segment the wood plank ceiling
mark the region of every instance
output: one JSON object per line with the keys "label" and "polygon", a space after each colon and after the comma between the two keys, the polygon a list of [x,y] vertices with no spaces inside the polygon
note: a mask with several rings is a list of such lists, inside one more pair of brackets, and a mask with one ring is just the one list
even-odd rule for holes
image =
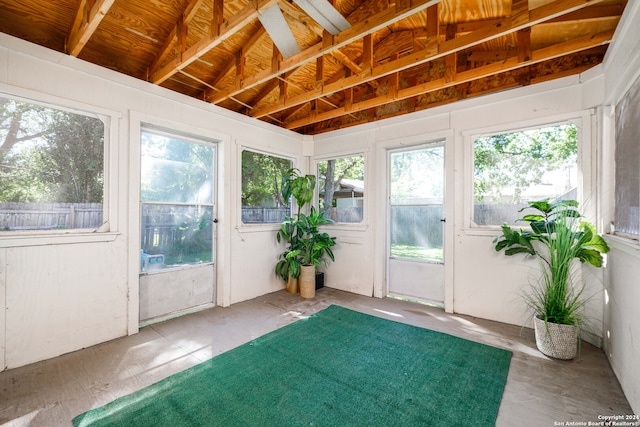
{"label": "wood plank ceiling", "polygon": [[[334,36],[311,18],[294,1],[276,0],[4,0],[0,1],[0,31],[198,99],[305,134],[315,134],[421,110],[467,98],[580,73],[602,61],[627,0],[332,0],[333,5],[352,25]],[[302,51],[284,59],[257,17],[277,4]]]}

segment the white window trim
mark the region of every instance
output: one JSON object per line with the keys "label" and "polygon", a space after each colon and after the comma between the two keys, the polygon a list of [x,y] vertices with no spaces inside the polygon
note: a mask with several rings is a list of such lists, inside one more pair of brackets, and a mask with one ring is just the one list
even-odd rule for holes
{"label": "white window trim", "polygon": [[42,245],[113,241],[119,233],[118,204],[117,200],[118,194],[117,181],[119,174],[119,146],[117,141],[122,113],[88,104],[24,89],[17,88],[0,83],[0,96],[18,101],[85,116],[98,118],[103,122],[105,131],[103,159],[103,172],[104,176],[103,193],[103,224],[97,228],[91,229],[45,230],[29,230],[7,231],[0,233],[0,247],[37,246]]}
{"label": "white window trim", "polygon": [[[500,229],[500,225],[478,225],[473,222],[473,216],[474,198],[473,193],[474,171],[474,155],[473,142],[479,137],[491,135],[522,131],[567,123],[576,124],[578,131],[578,156],[577,163],[578,169],[577,198],[584,216],[590,219],[596,218],[597,204],[595,198],[596,179],[594,162],[596,158],[594,151],[596,145],[593,141],[591,119],[593,111],[587,110],[579,112],[563,114],[556,116],[516,122],[508,125],[494,126],[469,130],[461,133],[464,142],[463,157],[464,162],[463,215],[462,230],[465,235],[474,236],[495,236]],[[585,201],[585,195],[591,195],[594,199]]]}
{"label": "white window trim", "polygon": [[[321,162],[340,158],[362,156],[364,163],[364,176],[363,213],[362,221],[358,223],[338,222],[322,226],[331,229],[352,230],[354,231],[367,230],[369,222],[369,211],[367,203],[369,199],[367,188],[371,186],[368,172],[369,156],[369,149],[361,149],[359,150],[353,150],[338,152],[313,158],[311,164],[313,174],[317,177],[318,165]],[[312,202],[312,206],[318,207],[319,203],[319,188],[316,188]]]}
{"label": "white window trim", "polygon": [[[292,155],[273,152],[252,144],[238,142],[237,147],[237,167],[236,192],[237,196],[234,205],[236,208],[236,231],[240,233],[255,232],[273,232],[279,230],[281,222],[275,223],[260,223],[246,224],[242,222],[242,200],[241,196],[242,192],[242,152],[246,150],[256,153],[279,158],[291,161],[291,167],[303,170],[298,164],[301,163],[300,159]],[[295,200],[292,200],[292,209],[295,209]]]}
{"label": "white window trim", "polygon": [[[139,122],[140,130],[140,134],[146,131],[168,137],[178,137],[190,143],[203,145],[210,147],[214,150],[214,173],[219,164],[219,145],[222,141],[214,137],[206,136],[209,132],[203,131],[199,132],[197,131],[173,128],[147,121]],[[203,203],[164,202],[154,201],[144,201],[140,200],[140,185],[141,181],[140,174],[138,174],[138,212],[141,212],[143,204],[152,205],[173,205],[192,206],[197,205],[212,208],[214,218],[218,218],[218,192],[219,186],[217,182],[214,182],[213,191],[213,202]],[[158,271],[140,271],[141,276],[146,275],[200,267],[206,265],[212,265],[216,263],[217,247],[212,247],[212,261],[194,264],[182,264],[173,266],[169,266]],[[141,136],[139,136],[138,145],[138,166],[140,169],[141,154],[140,150]],[[139,216],[138,222],[139,226],[139,230],[137,235],[140,241],[141,223]],[[217,174],[215,180],[219,179],[219,174]]]}

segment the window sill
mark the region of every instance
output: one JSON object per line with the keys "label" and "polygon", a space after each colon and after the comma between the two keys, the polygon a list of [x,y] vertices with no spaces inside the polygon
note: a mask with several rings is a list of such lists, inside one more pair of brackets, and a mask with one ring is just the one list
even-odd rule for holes
{"label": "window sill", "polygon": [[[281,223],[271,223],[268,224],[242,225],[235,228],[237,232],[242,233],[267,232],[277,232],[280,228]],[[363,223],[337,223],[335,224],[327,224],[321,225],[321,229],[325,230],[346,231],[359,231],[363,232],[368,229],[368,225]]]}
{"label": "window sill", "polygon": [[0,235],[0,248],[35,246],[56,245],[86,243],[113,242],[121,234],[114,232],[104,232],[100,233],[96,232],[70,232],[65,234],[59,233],[47,235],[39,234],[13,234],[4,236]]}
{"label": "window sill", "polygon": [[640,258],[640,242],[632,239],[614,235],[607,234],[603,236],[603,237],[610,247],[613,249],[621,251],[635,257]]}
{"label": "window sill", "polygon": [[280,228],[280,223],[265,223],[263,224],[245,224],[235,227],[236,231],[240,233],[266,232],[277,232]]}
{"label": "window sill", "polygon": [[[479,236],[496,237],[500,235],[502,231],[500,226],[486,226],[482,227],[477,227],[463,228],[462,231],[466,236]],[[525,228],[527,227],[522,227]]]}

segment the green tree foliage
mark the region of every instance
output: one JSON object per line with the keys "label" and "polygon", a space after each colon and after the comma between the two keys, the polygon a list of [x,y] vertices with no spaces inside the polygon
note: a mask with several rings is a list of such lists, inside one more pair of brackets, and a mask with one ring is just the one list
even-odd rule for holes
{"label": "green tree foliage", "polygon": [[3,98],[0,98],[0,201],[19,202],[41,202],[98,203],[103,201],[103,176],[104,124],[99,119]]}
{"label": "green tree foliage", "polygon": [[242,206],[281,207],[289,205],[289,200],[283,200],[281,192],[282,179],[291,167],[291,160],[246,150],[245,149],[242,153]]}
{"label": "green tree foliage", "polygon": [[396,152],[392,154],[391,159],[390,179],[391,185],[391,196],[394,201],[401,201],[405,199],[435,197],[444,197],[443,190],[443,185],[444,173],[443,167],[444,151],[444,147],[431,147],[428,148],[403,152]]}
{"label": "green tree foliage", "polygon": [[212,203],[213,199],[214,171],[213,165],[214,157],[214,149],[210,146],[196,143],[146,131],[142,133],[141,148],[141,197],[143,201],[175,202],[184,203]]}
{"label": "green tree foliage", "polygon": [[502,196],[505,188],[513,188],[513,199],[510,203],[520,203],[523,191],[529,187],[541,183],[546,173],[575,165],[577,160],[577,127],[573,125],[562,125],[528,131],[516,132],[479,138],[474,141],[474,165],[475,169],[474,190],[474,196],[477,201],[485,200],[491,202],[499,200]]}
{"label": "green tree foliage", "polygon": [[103,199],[104,141],[104,126],[100,119],[57,111],[55,111],[49,131],[44,138],[47,142],[40,151],[43,168],[39,169],[41,180],[54,184],[49,187],[49,199],[61,202],[75,203],[79,202],[92,203],[101,203]]}
{"label": "green tree foliage", "polygon": [[351,179],[364,181],[364,157],[360,155],[359,156],[343,157],[320,162],[318,165],[319,187],[321,196],[323,194],[321,210],[323,211],[332,207],[334,202],[333,193],[338,190],[343,179]]}

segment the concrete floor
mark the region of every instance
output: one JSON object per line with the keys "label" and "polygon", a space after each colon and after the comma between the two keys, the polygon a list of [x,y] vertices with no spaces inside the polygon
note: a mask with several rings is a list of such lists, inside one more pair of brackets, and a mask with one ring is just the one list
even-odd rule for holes
{"label": "concrete floor", "polygon": [[548,359],[536,350],[532,331],[515,326],[463,316],[445,314],[442,310],[418,304],[391,299],[376,299],[325,288],[319,291],[314,299],[308,300],[281,291],[225,308],[215,308],[143,328],[139,334],[115,340],[53,359],[0,373],[0,423],[5,426],[69,426],[73,417],[87,410],[103,405],[116,398],[144,387],[335,303],[362,312],[423,327],[510,350],[513,356],[505,391],[497,420],[497,426],[557,426],[561,423],[599,421],[598,415],[632,414],[631,409],[602,351],[588,344],[583,344],[580,359],[566,362]]}

